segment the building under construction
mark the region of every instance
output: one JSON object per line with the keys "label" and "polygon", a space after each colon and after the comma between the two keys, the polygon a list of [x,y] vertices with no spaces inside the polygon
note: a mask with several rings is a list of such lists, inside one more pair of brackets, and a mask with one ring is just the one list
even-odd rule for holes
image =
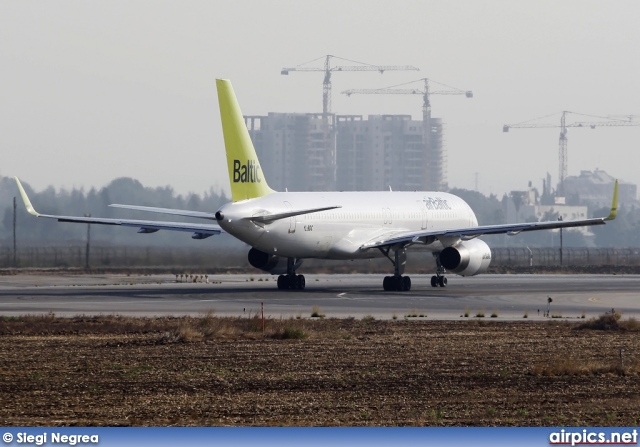
{"label": "building under construction", "polygon": [[[331,112],[332,73],[359,72],[418,71],[416,67],[408,65],[375,65],[329,55],[281,70],[282,76],[297,72],[323,73],[322,114],[280,114],[270,113],[266,116],[249,116],[245,118],[263,169],[272,187],[281,190],[312,191],[347,190],[351,191],[372,190],[446,190],[446,162],[443,144],[441,119],[431,118],[430,94],[474,96],[471,92],[436,83],[445,89],[436,91],[430,90],[430,80],[426,78],[380,89],[354,89],[342,92],[349,96],[356,94],[384,94],[419,95],[423,100],[422,121],[415,121],[408,115],[370,115],[366,120],[360,115],[338,115]],[[417,81],[423,87],[410,87]],[[316,64],[323,60],[322,67]]]}
{"label": "building under construction", "polygon": [[446,189],[446,174],[441,119],[430,119],[430,129],[425,129],[424,121],[412,120],[411,115],[369,115],[366,120],[360,115],[329,115],[305,113],[270,113],[266,116],[245,116],[246,123],[270,186],[278,190],[301,191],[319,191],[342,190],[346,191],[385,190],[440,190]]}
{"label": "building under construction", "polygon": [[[370,115],[366,120],[360,115],[337,115],[336,123],[337,189],[342,190],[358,191],[391,189],[396,190],[442,190],[445,186],[444,152],[442,148],[442,125],[440,119],[431,119],[431,133],[424,129],[424,122],[414,120],[408,115]],[[426,144],[425,137],[431,137],[430,144]]]}
{"label": "building under construction", "polygon": [[270,113],[266,116],[245,116],[245,121],[256,150],[263,171],[271,187],[281,191],[331,191],[336,189],[336,157],[335,130],[333,125],[334,115],[329,115],[326,121],[322,114],[306,113]]}

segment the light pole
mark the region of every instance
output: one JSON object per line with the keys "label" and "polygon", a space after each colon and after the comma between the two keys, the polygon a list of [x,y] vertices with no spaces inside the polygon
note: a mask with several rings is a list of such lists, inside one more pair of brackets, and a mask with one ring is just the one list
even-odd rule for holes
{"label": "light pole", "polygon": [[[85,270],[89,270],[90,266],[89,262],[90,256],[90,228],[91,223],[87,223],[87,238],[86,243],[85,264]],[[91,217],[91,214],[86,214],[85,212],[84,216],[87,217]]]}
{"label": "light pole", "polygon": [[[563,264],[563,230],[564,229],[560,228],[560,265],[562,268]],[[560,216],[559,215],[558,220],[561,221],[563,220],[562,216]]]}
{"label": "light pole", "polygon": [[16,214],[17,208],[16,201],[16,197],[13,197],[13,267],[17,269],[17,252],[16,231]]}

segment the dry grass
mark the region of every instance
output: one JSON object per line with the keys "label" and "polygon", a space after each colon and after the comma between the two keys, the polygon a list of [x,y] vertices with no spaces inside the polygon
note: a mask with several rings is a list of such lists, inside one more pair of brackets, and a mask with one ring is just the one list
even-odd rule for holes
{"label": "dry grass", "polygon": [[[215,317],[210,310],[201,317],[175,317],[135,318],[116,316],[57,318],[53,314],[18,317],[0,317],[0,336],[12,335],[35,336],[54,336],[116,334],[130,336],[156,334],[158,343],[199,342],[209,340],[237,338],[254,338],[262,335],[262,319],[257,315],[251,315],[247,318],[239,317]],[[278,338],[306,338],[313,330],[308,327],[314,323],[296,318],[266,318],[264,322],[264,336]],[[327,323],[325,327],[330,328],[332,323]],[[305,332],[304,337],[300,337],[300,332]]]}
{"label": "dry grass", "polygon": [[601,315],[597,318],[593,318],[578,326],[577,329],[587,329],[607,331],[627,331],[636,332],[640,331],[640,322],[634,318],[630,318],[626,320],[622,320],[622,312],[612,311]]}
{"label": "dry grass", "polygon": [[304,339],[308,337],[306,332],[303,327],[296,327],[288,326],[277,332],[271,337],[275,338],[286,339]]}
{"label": "dry grass", "polygon": [[455,321],[289,318],[266,318],[263,336],[262,319],[253,314],[243,318],[216,317],[212,311],[199,317],[163,318],[125,318],[120,316],[61,318],[50,315],[0,319],[0,424],[7,426],[49,425],[256,426],[288,425],[305,426],[404,425],[471,426],[539,426],[543,425],[636,426],[639,422],[637,387],[640,371],[637,334],[629,331],[575,330],[577,324],[558,320],[509,322],[481,319]]}
{"label": "dry grass", "polygon": [[532,374],[539,376],[587,376],[616,375],[620,376],[639,375],[640,369],[636,361],[628,365],[621,365],[619,361],[607,363],[596,361],[587,361],[576,359],[558,358],[545,364],[535,365],[532,369]]}

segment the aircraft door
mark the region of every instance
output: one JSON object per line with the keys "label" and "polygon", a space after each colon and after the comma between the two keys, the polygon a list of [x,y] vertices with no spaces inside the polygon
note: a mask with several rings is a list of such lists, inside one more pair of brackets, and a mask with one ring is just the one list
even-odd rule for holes
{"label": "aircraft door", "polygon": [[391,225],[392,223],[392,213],[390,208],[384,208],[382,209],[383,221],[383,226]]}
{"label": "aircraft door", "polygon": [[[289,218],[289,228],[288,233],[295,233],[296,229],[296,216],[293,216]],[[291,204],[287,201],[283,202],[287,210],[287,211],[291,211],[293,209]]]}

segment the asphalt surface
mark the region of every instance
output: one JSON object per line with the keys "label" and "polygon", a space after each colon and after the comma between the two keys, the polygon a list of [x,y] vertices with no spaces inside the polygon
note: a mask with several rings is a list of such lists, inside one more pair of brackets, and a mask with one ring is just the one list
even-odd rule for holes
{"label": "asphalt surface", "polygon": [[200,282],[177,282],[175,275],[112,275],[24,274],[0,277],[0,315],[9,316],[53,313],[57,316],[98,315],[152,316],[167,315],[202,315],[209,312],[222,316],[251,316],[260,313],[263,302],[265,317],[310,317],[314,309],[328,318],[362,317],[369,315],[381,319],[400,318],[451,319],[478,318],[477,314],[484,314],[484,319],[501,320],[543,319],[548,306],[551,317],[569,319],[591,318],[613,309],[622,312],[624,317],[640,318],[640,275],[485,275],[469,278],[450,276],[447,288],[431,288],[429,276],[413,276],[411,292],[386,292],[382,290],[383,275],[347,274],[329,274],[306,275],[307,288],[303,291],[278,291],[275,278],[268,275],[211,275]]}

